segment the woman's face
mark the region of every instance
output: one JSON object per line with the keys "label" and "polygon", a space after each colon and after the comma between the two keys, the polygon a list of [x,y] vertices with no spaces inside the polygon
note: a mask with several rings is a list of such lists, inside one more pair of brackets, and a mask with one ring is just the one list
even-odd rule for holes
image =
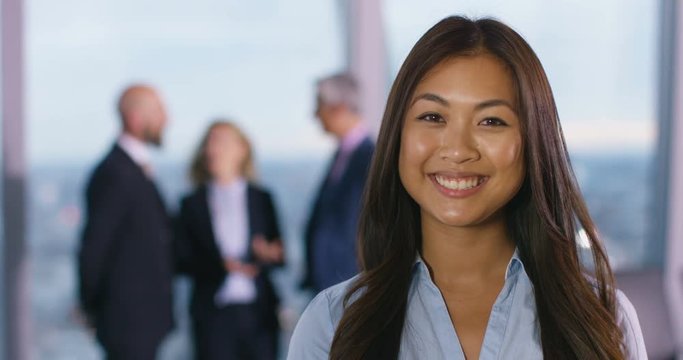
{"label": "woman's face", "polygon": [[206,143],[205,152],[207,163],[207,168],[211,176],[215,178],[227,174],[241,174],[243,165],[248,153],[248,148],[238,133],[233,129],[227,126],[218,125],[211,130]]}
{"label": "woman's face", "polygon": [[474,56],[464,56],[447,59],[431,69],[416,87],[404,120],[399,158],[399,173],[403,186],[420,207],[423,221],[436,222],[450,226],[464,227],[483,224],[492,221],[503,221],[502,210],[518,191],[525,177],[525,166],[523,156],[523,141],[519,118],[515,108],[516,101],[512,78],[502,63],[492,55],[482,54]]}

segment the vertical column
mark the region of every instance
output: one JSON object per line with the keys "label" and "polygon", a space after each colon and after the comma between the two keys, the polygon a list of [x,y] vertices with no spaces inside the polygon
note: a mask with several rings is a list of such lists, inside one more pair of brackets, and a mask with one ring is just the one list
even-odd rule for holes
{"label": "vertical column", "polygon": [[[660,91],[659,95],[660,109],[660,136],[661,146],[669,147],[670,151],[666,160],[666,154],[660,158],[668,161],[668,175],[664,169],[659,171],[660,175],[667,176],[668,180],[668,196],[662,200],[667,209],[665,229],[666,229],[665,281],[675,339],[679,353],[683,347],[683,70],[683,22],[683,8],[679,1],[667,0],[661,0],[662,27],[662,41],[660,71]],[[665,150],[660,147],[660,151]],[[660,169],[662,164],[660,160]]]}
{"label": "vertical column", "polygon": [[359,83],[361,98],[361,111],[372,133],[377,135],[386,102],[388,73],[386,63],[386,49],[384,41],[384,31],[382,17],[382,5],[380,0],[342,0],[345,8],[347,30],[348,70],[355,76]]}
{"label": "vertical column", "polygon": [[22,360],[28,357],[27,335],[29,302],[26,296],[27,279],[25,233],[25,171],[26,167],[24,148],[23,55],[23,7],[22,0],[2,0],[1,17],[2,119],[2,141],[3,197],[2,212],[4,227],[2,254],[3,290],[2,298],[3,328],[3,352],[0,356],[5,359],[13,359]]}

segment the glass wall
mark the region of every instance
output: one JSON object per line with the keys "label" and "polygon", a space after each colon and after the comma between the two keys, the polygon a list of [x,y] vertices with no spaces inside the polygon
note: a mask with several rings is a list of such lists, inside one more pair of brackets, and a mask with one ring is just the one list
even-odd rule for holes
{"label": "glass wall", "polygon": [[534,49],[544,66],[552,87],[576,174],[592,215],[606,244],[613,266],[617,270],[640,268],[658,262],[662,255],[648,252],[645,245],[662,239],[646,239],[650,210],[652,166],[656,137],[656,88],[657,2],[607,0],[598,2],[524,0],[512,2],[496,0],[431,0],[419,2],[403,0],[384,0],[384,14],[391,68],[394,75],[412,46],[425,31],[446,15],[465,15],[471,17],[493,17],[503,21],[521,33]]}
{"label": "glass wall", "polygon": [[[0,268],[0,354],[6,354],[6,335],[7,325],[5,313],[5,307],[6,305],[4,300],[7,296],[7,292],[5,280],[5,271],[4,260],[2,265]],[[0,258],[4,259],[5,255],[5,232],[4,225],[5,219],[4,212],[0,209]],[[3,16],[2,8],[0,5],[0,68],[2,68],[3,50],[2,42]],[[3,148],[3,131],[4,119],[3,104],[0,100],[0,148]],[[4,168],[4,152],[0,150],[0,168]],[[4,204],[4,189],[0,193],[0,204]],[[2,71],[0,71],[0,84],[2,84],[3,76]],[[2,89],[0,86],[0,97],[2,94]]]}
{"label": "glass wall", "polygon": [[[274,277],[284,301],[282,317],[286,338],[307,298],[296,293],[302,255],[302,234],[312,197],[334,145],[313,118],[314,84],[317,77],[341,70],[346,63],[343,11],[339,1],[273,0],[258,1],[214,0],[150,2],[65,0],[60,2],[26,0],[26,123],[29,164],[28,195],[28,233],[33,353],[39,359],[97,358],[100,352],[92,336],[77,320],[75,254],[83,221],[83,192],[90,170],[115,141],[119,125],[114,103],[123,87],[133,82],[149,82],[160,89],[169,111],[170,121],[163,149],[156,154],[156,178],[171,212],[176,210],[179,197],[190,189],[186,174],[190,156],[210,122],[219,116],[233,120],[245,130],[255,148],[260,182],[274,192],[290,265]],[[640,268],[662,257],[645,251],[651,197],[649,190],[655,137],[656,35],[657,2],[607,0],[596,2],[525,0],[512,2],[501,0],[383,0],[383,16],[392,81],[409,49],[426,30],[447,14],[497,17],[521,32],[537,53],[549,76],[579,182],[616,270]],[[188,359],[187,282],[177,281],[177,330],[162,347],[163,359]]]}
{"label": "glass wall", "polygon": [[[114,143],[119,126],[114,104],[123,86],[136,81],[150,82],[161,90],[171,116],[163,150],[157,154],[156,177],[170,209],[174,212],[180,195],[189,190],[186,173],[190,158],[208,124],[217,117],[231,118],[244,129],[255,147],[260,181],[274,192],[291,266],[275,276],[284,301],[284,320],[291,319],[285,315],[298,312],[304,301],[294,292],[301,252],[301,235],[311,198],[334,143],[324,135],[313,117],[315,79],[344,67],[344,39],[337,1],[271,0],[254,2],[215,0],[150,2],[69,0],[62,2],[27,0],[27,118],[30,167],[29,198],[29,235],[33,326],[36,357],[44,359],[96,358],[99,351],[91,335],[75,319],[76,297],[75,253],[83,220],[83,188],[92,167]],[[186,283],[178,282],[178,329],[164,346],[163,359],[188,359]],[[285,321],[286,331],[294,325]]]}

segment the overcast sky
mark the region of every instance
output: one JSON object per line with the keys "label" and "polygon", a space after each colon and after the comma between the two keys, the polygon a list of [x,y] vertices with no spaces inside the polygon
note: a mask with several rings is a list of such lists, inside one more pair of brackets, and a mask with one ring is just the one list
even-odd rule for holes
{"label": "overcast sky", "polygon": [[[114,106],[119,91],[128,83],[145,80],[158,86],[167,102],[171,118],[162,159],[186,160],[209,122],[216,117],[229,117],[240,123],[252,139],[261,158],[300,157],[328,153],[333,145],[330,138],[322,134],[312,115],[314,79],[344,67],[345,43],[337,0],[193,0],[137,1],[127,0],[27,0],[26,27],[28,149],[30,162],[94,161],[110,146],[119,128]],[[440,18],[452,14],[498,17],[522,33],[539,55],[551,81],[570,146],[579,151],[650,150],[654,134],[658,2],[633,0],[561,1],[526,0],[522,1],[384,0],[383,4],[390,76],[394,75],[416,39]]]}

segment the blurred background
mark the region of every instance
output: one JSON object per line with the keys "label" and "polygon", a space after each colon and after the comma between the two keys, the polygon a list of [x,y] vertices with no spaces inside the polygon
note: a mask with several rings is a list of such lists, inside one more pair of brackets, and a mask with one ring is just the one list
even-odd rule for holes
{"label": "blurred background", "polygon": [[[83,219],[83,187],[94,164],[110,148],[120,128],[114,103],[123,87],[133,82],[149,82],[161,90],[171,117],[162,151],[156,152],[157,180],[171,212],[177,209],[179,196],[191,189],[186,175],[190,157],[203,131],[215,117],[230,117],[245,130],[255,147],[259,181],[273,191],[287,250],[288,266],[274,275],[282,300],[283,346],[308,299],[295,288],[301,272],[303,231],[312,199],[336,144],[323,133],[314,115],[315,79],[347,68],[359,78],[364,96],[364,115],[373,130],[378,128],[387,92],[407,52],[428,28],[446,15],[493,16],[517,29],[536,51],[550,79],[578,180],[607,248],[618,282],[637,307],[651,358],[673,358],[682,338],[683,197],[681,173],[683,108],[682,103],[683,8],[677,0],[520,1],[488,0],[272,0],[250,1],[224,0],[165,1],[99,0],[2,0],[0,19],[2,44],[2,119],[3,217],[0,334],[0,359],[97,359],[102,355],[92,336],[75,320],[76,294],[75,252]],[[176,315],[179,325],[163,346],[162,359],[190,359],[187,317],[187,282],[176,281]]]}

